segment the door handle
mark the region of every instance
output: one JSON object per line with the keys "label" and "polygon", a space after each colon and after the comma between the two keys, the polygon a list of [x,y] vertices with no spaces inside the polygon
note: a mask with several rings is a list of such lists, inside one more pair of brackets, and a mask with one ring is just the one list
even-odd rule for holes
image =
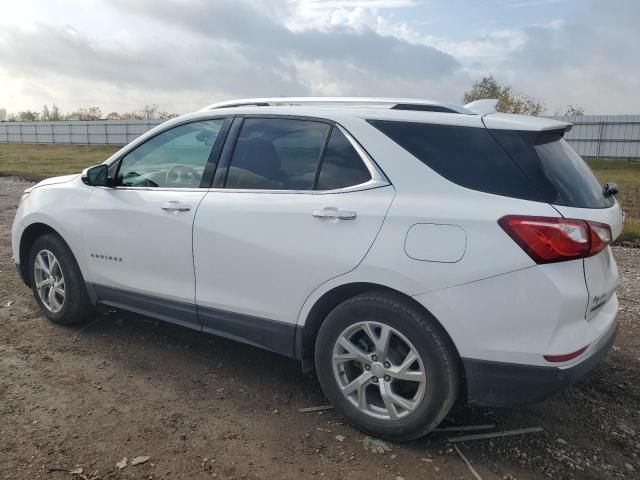
{"label": "door handle", "polygon": [[191,210],[191,206],[187,204],[182,203],[178,201],[169,201],[161,207],[164,211],[176,213],[177,212],[186,212]]}
{"label": "door handle", "polygon": [[343,220],[354,220],[356,217],[356,212],[348,210],[340,210],[334,207],[326,207],[322,209],[314,211],[312,215],[317,218],[323,218]]}

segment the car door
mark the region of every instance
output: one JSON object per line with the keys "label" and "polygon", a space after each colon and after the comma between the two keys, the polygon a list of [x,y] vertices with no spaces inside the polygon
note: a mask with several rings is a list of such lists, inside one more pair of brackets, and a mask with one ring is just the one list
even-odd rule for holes
{"label": "car door", "polygon": [[195,213],[211,182],[210,163],[215,161],[224,141],[224,135],[231,120],[219,118],[185,123],[163,131],[127,153],[119,160],[112,188],[95,187],[88,201],[83,226],[84,245],[89,267],[87,278],[99,300],[104,303],[136,311],[177,323],[199,328],[195,306],[195,287],[192,250],[192,229]]}
{"label": "car door", "polygon": [[363,150],[341,127],[324,122],[293,118],[254,118],[236,119],[213,183],[219,188],[212,188],[203,199],[194,223],[194,253],[198,314],[204,330],[242,340],[287,355],[292,354],[294,332],[299,312],[306,298],[323,282],[354,269],[362,259],[376,237],[394,195],[394,190]]}

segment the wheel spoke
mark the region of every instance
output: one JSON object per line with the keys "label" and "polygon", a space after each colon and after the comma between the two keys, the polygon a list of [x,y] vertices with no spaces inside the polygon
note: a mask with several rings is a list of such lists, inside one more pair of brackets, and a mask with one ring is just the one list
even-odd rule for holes
{"label": "wheel spoke", "polygon": [[340,362],[351,361],[351,360],[360,362],[361,363],[366,363],[370,361],[370,360],[367,354],[348,339],[342,336],[338,340],[338,344],[348,353],[338,354],[334,355],[334,359]]}
{"label": "wheel spoke", "polygon": [[45,286],[50,285],[51,285],[51,280],[48,278],[36,283],[36,287],[39,289]]}
{"label": "wheel spoke", "polygon": [[48,275],[50,275],[50,271],[48,266],[45,262],[43,257],[40,253],[37,257],[37,262],[36,266],[41,270],[45,272]]}
{"label": "wheel spoke", "polygon": [[403,380],[417,382],[422,382],[424,379],[424,374],[420,371],[413,371],[397,372],[390,368],[387,372],[392,378],[399,380]]}
{"label": "wheel spoke", "polygon": [[393,398],[393,394],[391,391],[391,386],[388,382],[379,382],[380,391],[381,397],[383,401],[388,414],[391,420],[394,420],[398,418],[398,413],[395,407],[395,404]]}
{"label": "wheel spoke", "polygon": [[386,358],[387,354],[390,337],[391,329],[386,325],[380,325],[380,335],[376,335],[375,331],[370,323],[365,323],[362,327],[363,330],[372,342],[375,348],[375,352],[379,359]]}
{"label": "wheel spoke", "polygon": [[342,391],[345,396],[349,396],[356,392],[358,396],[359,404],[363,394],[363,390],[370,381],[372,377],[370,373],[365,371],[355,379],[343,387],[342,386]]}
{"label": "wheel spoke", "polygon": [[376,344],[376,348],[377,354],[380,359],[386,359],[387,357],[389,344],[391,333],[390,328],[386,325],[381,325],[381,329],[379,338]]}
{"label": "wheel spoke", "polygon": [[48,254],[49,271],[51,275],[54,275],[55,267],[59,267],[57,260],[55,256],[49,252],[48,253]]}
{"label": "wheel spoke", "polygon": [[375,347],[377,341],[377,337],[374,332],[372,328],[370,323],[365,323],[362,325],[362,329],[369,338]]}
{"label": "wheel spoke", "polygon": [[399,412],[397,407],[401,407],[404,411],[412,411],[416,406],[416,402],[407,399],[393,392],[390,383],[386,382],[380,382],[380,390],[381,396],[390,417],[392,419],[398,418],[402,412]]}
{"label": "wheel spoke", "polygon": [[53,287],[49,287],[47,297],[49,304],[49,306],[53,309],[57,308],[56,307],[55,291]]}
{"label": "wheel spoke", "polygon": [[418,382],[422,382],[426,380],[426,378],[422,370],[408,370],[418,359],[417,354],[413,350],[409,352],[400,366],[388,368],[387,372],[391,377],[400,380],[404,380]]}

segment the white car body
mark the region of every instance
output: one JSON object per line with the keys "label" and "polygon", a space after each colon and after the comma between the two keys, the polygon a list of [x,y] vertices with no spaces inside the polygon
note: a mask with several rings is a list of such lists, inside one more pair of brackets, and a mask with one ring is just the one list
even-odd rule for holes
{"label": "white car body", "polygon": [[[233,338],[305,361],[308,337],[318,330],[317,308],[335,292],[359,291],[366,286],[385,287],[415,300],[437,319],[451,339],[465,367],[470,401],[481,404],[498,405],[536,400],[538,386],[541,395],[581,375],[606,353],[615,335],[618,272],[609,247],[588,258],[538,265],[496,222],[510,214],[590,220],[610,225],[613,239],[622,231],[622,213],[617,201],[607,208],[577,208],[492,194],[465,188],[441,176],[369,123],[370,119],[508,130],[546,131],[570,127],[554,120],[491,113],[480,115],[460,107],[456,113],[397,110],[364,102],[345,105],[245,105],[210,108],[174,119],[149,131],[105,161],[109,165],[163,131],[190,121],[214,118],[290,116],[330,121],[346,134],[372,173],[371,185],[337,191],[271,191],[219,188],[115,188],[86,186],[79,174],[49,179],[29,189],[18,210],[12,231],[13,253],[16,263],[25,262],[24,232],[44,225],[58,233],[71,248],[94,301],[120,307],[193,328]],[[494,381],[496,373],[530,378],[529,387],[519,394]],[[336,209],[358,215],[354,221],[320,218],[312,214],[324,209]],[[586,351],[571,360],[550,362],[544,357],[577,351],[586,345]],[[162,209],[169,201],[188,206],[189,211],[171,212]]]}

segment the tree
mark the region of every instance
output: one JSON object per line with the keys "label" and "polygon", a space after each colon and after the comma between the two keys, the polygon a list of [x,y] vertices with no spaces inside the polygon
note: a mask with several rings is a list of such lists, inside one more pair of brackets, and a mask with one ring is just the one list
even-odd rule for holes
{"label": "tree", "polygon": [[131,112],[127,112],[120,114],[121,119],[126,120],[139,120],[144,118],[142,112],[133,111]]}
{"label": "tree", "polygon": [[159,119],[166,120],[178,117],[179,115],[175,113],[171,113],[163,109],[158,111],[157,116]]}
{"label": "tree", "polygon": [[95,107],[81,108],[76,111],[66,116],[67,119],[72,120],[81,120],[85,121],[98,120],[102,118],[101,108],[93,106]]}
{"label": "tree", "polygon": [[140,113],[142,114],[142,118],[147,119],[154,119],[159,108],[160,107],[156,104],[151,104],[153,105],[145,105]]}
{"label": "tree", "polygon": [[510,85],[501,86],[491,74],[474,83],[473,87],[464,94],[463,100],[465,104],[482,99],[499,99],[497,110],[501,112],[537,116],[542,114],[546,108],[542,102],[532,97],[522,94],[518,94],[514,93]]}
{"label": "tree", "polygon": [[19,116],[20,120],[26,122],[33,121],[37,121],[39,118],[39,113],[34,111],[28,110],[23,111],[19,112]]}
{"label": "tree", "polygon": [[584,108],[581,106],[573,104],[569,104],[564,111],[561,108],[556,110],[555,113],[556,116],[583,116],[585,113]]}
{"label": "tree", "polygon": [[107,120],[122,120],[122,116],[117,112],[110,112],[106,117]]}
{"label": "tree", "polygon": [[47,105],[43,105],[43,110],[40,119],[44,121],[56,121],[63,120],[63,116],[60,111],[56,104],[52,104],[51,110]]}

